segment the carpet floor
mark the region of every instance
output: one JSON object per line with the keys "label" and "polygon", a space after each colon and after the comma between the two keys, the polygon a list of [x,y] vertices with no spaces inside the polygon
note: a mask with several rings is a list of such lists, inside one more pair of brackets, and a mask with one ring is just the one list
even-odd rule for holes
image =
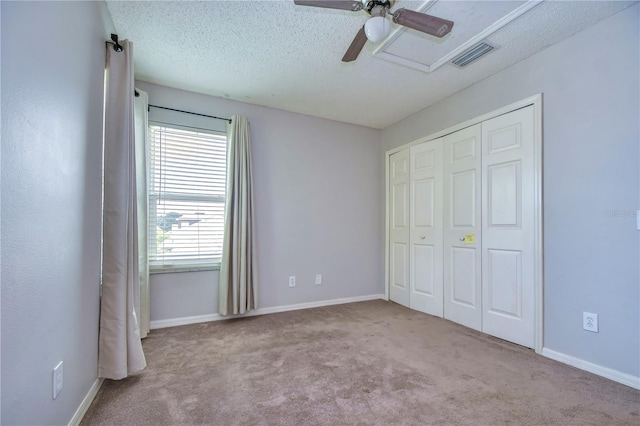
{"label": "carpet floor", "polygon": [[640,425],[640,391],[543,357],[530,350],[389,302],[378,300],[155,330],[143,341],[148,367],[143,371],[122,381],[106,380],[84,418],[82,425],[475,425]]}

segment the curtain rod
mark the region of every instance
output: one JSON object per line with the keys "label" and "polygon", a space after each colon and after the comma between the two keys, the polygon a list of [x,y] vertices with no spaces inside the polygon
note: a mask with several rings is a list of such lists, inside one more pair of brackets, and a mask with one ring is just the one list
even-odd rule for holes
{"label": "curtain rod", "polygon": [[191,112],[182,110],[165,107],[154,105],[149,104],[148,106],[151,107],[167,110],[173,111],[205,117],[210,118],[227,121],[231,124],[232,120],[229,118],[225,118],[209,115]]}

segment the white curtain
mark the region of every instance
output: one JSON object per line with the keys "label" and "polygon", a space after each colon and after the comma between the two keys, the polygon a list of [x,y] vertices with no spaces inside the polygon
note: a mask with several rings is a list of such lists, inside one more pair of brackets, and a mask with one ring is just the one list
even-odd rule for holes
{"label": "white curtain", "polygon": [[148,252],[148,224],[147,171],[148,147],[148,94],[140,89],[135,89],[136,95],[134,99],[135,127],[135,154],[136,176],[137,206],[139,275],[140,289],[140,302],[138,307],[141,338],[147,337],[150,327],[150,298]]}
{"label": "white curtain", "polygon": [[123,52],[117,52],[107,43],[104,156],[103,245],[102,290],[100,320],[98,377],[120,379],[146,367],[146,362],[142,348],[137,308],[140,302],[136,177],[134,114],[134,89],[132,45],[129,41],[122,41]]}
{"label": "white curtain", "polygon": [[257,252],[255,226],[250,138],[249,123],[246,117],[233,116],[227,128],[227,175],[224,238],[219,284],[218,313],[222,315],[241,314],[256,308],[258,295],[257,286]]}

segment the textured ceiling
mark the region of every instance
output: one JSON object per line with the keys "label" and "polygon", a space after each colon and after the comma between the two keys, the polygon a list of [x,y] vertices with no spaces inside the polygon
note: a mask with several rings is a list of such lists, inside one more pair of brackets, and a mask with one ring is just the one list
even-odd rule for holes
{"label": "textured ceiling", "polygon": [[[341,59],[352,39],[368,17],[367,13],[295,6],[292,0],[217,1],[107,1],[108,7],[119,36],[134,43],[135,74],[137,79],[162,85],[374,128],[384,128],[611,15],[633,3],[614,1],[544,1],[486,38],[500,48],[461,70],[447,63],[429,74],[372,56],[377,46],[369,41],[356,61],[345,65]],[[465,29],[473,25],[474,16],[459,13],[467,3],[476,13],[482,13],[482,3],[490,10],[491,2],[439,0],[436,5],[439,17],[446,18],[448,7],[457,17],[450,37],[465,33]],[[434,42],[432,37],[416,37],[413,30],[407,30],[407,40],[412,36],[417,49],[428,49]],[[425,6],[423,1],[400,0],[392,10],[402,7],[415,10]]]}

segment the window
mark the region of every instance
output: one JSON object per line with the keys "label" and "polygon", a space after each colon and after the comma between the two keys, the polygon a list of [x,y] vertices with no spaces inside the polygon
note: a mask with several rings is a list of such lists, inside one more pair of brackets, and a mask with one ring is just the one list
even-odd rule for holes
{"label": "window", "polygon": [[149,262],[151,271],[212,269],[219,266],[222,248],[224,222],[226,171],[226,135],[198,129],[197,131],[151,124],[149,128],[149,254]]}

